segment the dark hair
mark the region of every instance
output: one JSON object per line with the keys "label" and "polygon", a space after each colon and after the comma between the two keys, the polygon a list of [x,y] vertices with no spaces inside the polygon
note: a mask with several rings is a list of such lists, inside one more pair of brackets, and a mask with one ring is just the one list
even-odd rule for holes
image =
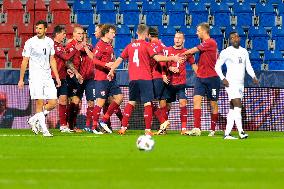
{"label": "dark hair", "polygon": [[115,31],[116,31],[116,29],[115,25],[108,24],[104,24],[101,28],[101,35],[104,36],[111,30],[109,29],[111,29]]}
{"label": "dark hair", "polygon": [[237,31],[231,31],[229,35],[230,36],[234,34],[238,34]]}
{"label": "dark hair", "polygon": [[208,23],[204,22],[201,23],[197,26],[200,27],[204,30],[209,34],[210,32],[210,25]]}
{"label": "dark hair", "polygon": [[148,32],[149,30],[148,26],[144,25],[145,24],[140,24],[139,26],[138,24],[137,33],[139,34],[143,34],[144,32]]}
{"label": "dark hair", "polygon": [[152,38],[153,37],[158,37],[159,36],[159,32],[157,27],[149,27],[149,31],[148,31]]}
{"label": "dark hair", "polygon": [[95,25],[95,27],[101,28],[105,25],[103,24],[99,24]]}
{"label": "dark hair", "polygon": [[35,25],[37,26],[41,24],[43,24],[46,29],[47,27],[47,22],[43,20],[39,20]]}
{"label": "dark hair", "polygon": [[60,32],[65,31],[65,26],[63,25],[58,25],[54,27],[53,32],[53,37],[57,36],[55,35],[60,33],[62,33]]}

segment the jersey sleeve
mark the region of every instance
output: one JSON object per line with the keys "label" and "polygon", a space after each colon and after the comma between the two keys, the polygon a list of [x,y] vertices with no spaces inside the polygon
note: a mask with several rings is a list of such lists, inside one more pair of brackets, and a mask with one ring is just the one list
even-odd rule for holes
{"label": "jersey sleeve", "polygon": [[106,62],[101,61],[103,55],[101,50],[100,52],[100,49],[98,45],[97,44],[93,50],[94,57],[93,59],[93,63],[96,65],[103,67],[105,67]]}
{"label": "jersey sleeve", "polygon": [[74,56],[77,51],[76,49],[68,53],[66,53],[63,47],[58,46],[56,47],[55,48],[55,55],[57,56],[61,59],[65,60],[65,61],[69,60]]}
{"label": "jersey sleeve", "polygon": [[222,81],[225,77],[222,71],[222,66],[225,62],[226,61],[226,57],[225,53],[226,54],[225,50],[221,52],[218,59],[217,60],[215,67],[215,70],[218,75],[219,76]]}
{"label": "jersey sleeve", "polygon": [[204,51],[208,51],[206,50],[212,49],[213,45],[214,46],[216,45],[212,42],[214,41],[208,40],[209,41],[204,41],[196,47],[200,50],[199,51],[203,52]]}
{"label": "jersey sleeve", "polygon": [[147,44],[146,49],[148,53],[151,58],[158,54],[158,53],[155,48],[154,49],[152,45],[148,45]]}
{"label": "jersey sleeve", "polygon": [[123,51],[120,56],[122,59],[127,59],[129,56],[128,52],[129,46],[129,44]]}
{"label": "jersey sleeve", "polygon": [[248,73],[252,78],[256,77],[255,73],[252,67],[249,57],[247,50],[246,52],[246,57],[245,62],[246,66],[246,70]]}
{"label": "jersey sleeve", "polygon": [[194,56],[190,54],[190,55],[187,56],[187,62],[191,65],[195,63],[195,61]]}
{"label": "jersey sleeve", "polygon": [[25,42],[24,48],[22,54],[23,57],[30,57],[32,49],[31,43],[30,42],[32,41],[29,40]]}

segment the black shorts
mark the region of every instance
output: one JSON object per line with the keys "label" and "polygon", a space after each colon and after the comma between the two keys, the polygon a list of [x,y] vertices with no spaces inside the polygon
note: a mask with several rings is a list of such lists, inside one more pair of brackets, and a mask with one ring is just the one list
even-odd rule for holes
{"label": "black shorts", "polygon": [[129,84],[129,101],[133,101],[145,103],[150,102],[154,100],[154,95],[153,84],[152,80],[131,80]]}
{"label": "black shorts", "polygon": [[167,102],[175,102],[178,98],[178,100],[181,99],[187,99],[185,92],[186,85],[184,84],[182,85],[170,85],[168,86],[169,96],[170,96],[167,100]]}
{"label": "black shorts", "polygon": [[154,95],[154,99],[157,100],[164,100],[168,98],[169,98],[168,86],[164,83],[162,79],[153,79]]}
{"label": "black shorts", "polygon": [[75,77],[71,78],[70,77],[67,81],[68,91],[68,97],[78,96],[81,100],[85,91],[86,99],[87,101],[94,100],[95,100],[95,81],[92,79],[84,80],[82,84],[79,84],[77,80],[76,79],[72,79]]}
{"label": "black shorts", "polygon": [[194,95],[207,96],[208,99],[212,101],[217,101],[219,96],[220,85],[220,81],[219,77],[215,76],[217,77],[202,78],[198,78],[197,76],[195,83],[194,90]]}
{"label": "black shorts", "polygon": [[[66,79],[61,79],[61,86],[60,87],[56,87],[57,91],[57,97],[61,96],[62,95],[68,95],[68,90],[67,83]],[[53,78],[55,85],[57,85],[57,83],[55,79]]]}

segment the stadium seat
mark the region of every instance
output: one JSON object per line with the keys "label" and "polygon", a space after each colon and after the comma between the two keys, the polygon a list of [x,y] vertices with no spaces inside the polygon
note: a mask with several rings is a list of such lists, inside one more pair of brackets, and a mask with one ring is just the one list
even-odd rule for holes
{"label": "stadium seat", "polygon": [[20,68],[22,61],[22,50],[24,49],[20,48],[11,48],[10,50],[9,48],[8,57],[9,59],[12,63],[12,68]]}
{"label": "stadium seat", "polygon": [[210,30],[210,37],[214,39],[215,39],[215,42],[216,40],[218,46],[218,50],[220,51],[224,48],[222,47],[223,45],[223,37],[224,39],[222,32],[221,34],[221,30],[220,27],[216,26],[211,29]]}
{"label": "stadium seat", "polygon": [[218,4],[213,2],[210,5],[211,10],[211,14],[212,12],[214,16],[214,22],[215,26],[226,26],[230,25],[230,13],[229,6],[225,3]]}
{"label": "stadium seat", "polygon": [[97,12],[100,16],[100,23],[108,23],[115,24],[116,22],[116,14],[119,12],[115,11],[115,6],[113,2],[107,1],[109,2],[101,1],[97,1],[96,8],[96,14]]}
{"label": "stadium seat", "polygon": [[284,33],[283,28],[281,28],[273,27],[272,32],[272,39],[276,41],[275,43],[276,49],[277,50],[284,51]]}
{"label": "stadium seat", "polygon": [[137,25],[139,22],[139,16],[140,10],[138,9],[138,5],[135,1],[131,1],[125,2],[124,1],[120,3],[120,8],[119,10],[122,15],[123,13],[123,20],[125,25]]}
{"label": "stadium seat", "polygon": [[185,14],[186,14],[184,9],[183,8],[183,4],[178,2],[167,2],[166,5],[166,12],[169,16],[169,24],[174,26],[178,26],[186,24],[185,23]]}
{"label": "stadium seat", "polygon": [[169,26],[165,27],[161,26],[158,28],[160,35],[160,37],[163,43],[167,46],[172,46],[174,42],[173,41],[174,36],[177,30],[176,28],[172,26]]}
{"label": "stadium seat", "polygon": [[284,70],[283,57],[284,59],[283,53],[280,52],[282,51],[276,51],[272,52],[268,51],[269,52],[265,52],[265,62],[268,63],[269,67],[269,70]]}
{"label": "stadium seat", "polygon": [[14,47],[14,41],[15,33],[13,29],[13,25],[11,24],[5,23],[7,24],[0,24],[0,48],[9,48]]}
{"label": "stadium seat", "polygon": [[6,61],[6,57],[3,50],[1,48],[0,51],[0,69],[5,68]]}
{"label": "stadium seat", "polygon": [[84,1],[80,1],[78,0],[74,2],[73,7],[73,11],[77,16],[77,20],[78,24],[85,25],[93,24],[93,13],[94,11],[91,4],[89,0]]}
{"label": "stadium seat", "polygon": [[259,51],[252,51],[249,55],[252,66],[255,71],[260,71],[261,69],[261,65],[264,61],[264,57],[261,57]]}
{"label": "stadium seat", "polygon": [[[37,1],[32,0],[28,0],[26,4],[27,12],[29,13],[30,17],[30,22],[28,23],[35,23],[40,20],[46,20],[47,18],[47,10],[45,4],[43,0],[35,0]],[[35,5],[34,7],[34,3],[35,1]],[[35,21],[34,19],[35,17]]]}
{"label": "stadium seat", "polygon": [[162,25],[162,18],[163,12],[162,12],[160,4],[158,2],[154,2],[154,1],[152,2],[144,2],[142,6],[143,6],[143,10],[142,13],[146,15],[146,24],[150,26],[161,25]]}
{"label": "stadium seat", "polygon": [[14,24],[22,24],[23,22],[23,18],[24,10],[22,4],[20,0],[14,0],[12,3],[11,0],[4,0],[3,3],[3,8],[5,13],[6,11],[7,15],[7,23]]}
{"label": "stadium seat", "polygon": [[24,47],[24,45],[27,40],[35,35],[35,27],[33,25],[29,24],[23,24],[18,26],[19,36],[21,39],[21,47]]}
{"label": "stadium seat", "polygon": [[234,3],[233,8],[234,15],[238,16],[237,17],[237,25],[240,26],[251,26],[252,24],[252,20],[253,12],[249,3],[246,2],[241,4],[237,3]]}
{"label": "stadium seat", "polygon": [[188,9],[189,15],[192,15],[192,26],[195,26],[202,22],[207,22],[208,20],[208,12],[206,8],[205,4],[201,3],[196,4],[192,2],[187,5],[189,5]]}
{"label": "stadium seat", "polygon": [[258,3],[256,6],[256,15],[258,15],[259,16],[260,26],[264,26],[265,27],[270,26],[275,26],[275,19],[276,13],[272,4],[270,3],[264,4]]}
{"label": "stadium seat", "polygon": [[117,26],[117,30],[115,40],[115,48],[120,49],[124,49],[131,41],[131,36],[129,28],[125,25],[122,25],[118,27]]}
{"label": "stadium seat", "polygon": [[255,50],[268,50],[268,42],[269,36],[266,31],[265,28],[261,27],[255,28],[256,27],[251,27],[249,30],[249,38],[253,41],[252,44],[252,48]]}
{"label": "stadium seat", "polygon": [[185,34],[185,45],[184,43],[185,48],[191,48],[201,43],[200,42],[200,41],[197,35],[196,34],[196,27],[181,27],[180,30],[181,31]]}
{"label": "stadium seat", "polygon": [[50,6],[50,10],[52,14],[53,19],[52,23],[57,24],[70,24],[70,15],[71,11],[66,1],[64,0],[51,0],[49,6]]}

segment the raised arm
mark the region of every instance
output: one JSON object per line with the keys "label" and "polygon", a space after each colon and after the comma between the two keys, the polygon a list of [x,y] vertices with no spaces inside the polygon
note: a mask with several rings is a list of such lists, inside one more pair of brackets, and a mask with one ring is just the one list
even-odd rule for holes
{"label": "raised arm", "polygon": [[182,54],[188,55],[189,54],[194,54],[200,51],[199,50],[197,47],[192,47],[194,48],[189,49]]}

